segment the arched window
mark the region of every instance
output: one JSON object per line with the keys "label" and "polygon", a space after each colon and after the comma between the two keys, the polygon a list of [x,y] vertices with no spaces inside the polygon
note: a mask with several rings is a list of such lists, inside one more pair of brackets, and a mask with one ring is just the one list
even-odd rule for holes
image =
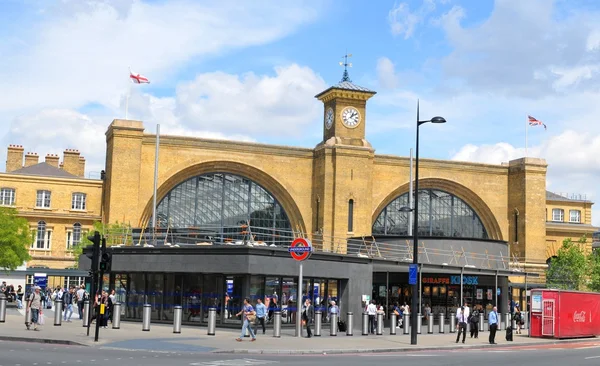
{"label": "arched window", "polygon": [[36,243],[36,249],[46,249],[46,225],[45,221],[39,221],[37,226]]}
{"label": "arched window", "polygon": [[[435,189],[419,190],[419,211],[418,228],[420,236],[447,237],[458,237],[487,239],[488,235],[478,215],[467,203],[450,193]],[[373,234],[396,235],[408,235],[408,219],[412,212],[400,212],[400,208],[409,206],[408,192],[393,200],[380,214],[374,222],[372,230]]]}
{"label": "arched window", "polygon": [[[273,243],[287,243],[293,239],[290,222],[286,213],[281,205],[273,195],[258,184],[246,178],[232,174],[220,173],[210,173],[191,178],[181,183],[170,191],[159,203],[156,211],[157,215],[156,224],[160,227],[174,229],[189,229],[193,228],[195,233],[206,236],[210,236],[217,240],[226,241],[251,240]],[[250,227],[243,228],[249,221]]]}

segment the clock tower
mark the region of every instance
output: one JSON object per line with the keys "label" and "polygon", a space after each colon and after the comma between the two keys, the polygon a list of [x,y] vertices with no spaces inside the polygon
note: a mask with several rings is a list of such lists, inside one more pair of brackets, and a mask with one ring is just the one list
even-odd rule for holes
{"label": "clock tower", "polygon": [[328,145],[335,144],[339,144],[357,146],[370,146],[365,138],[366,101],[377,93],[370,90],[352,83],[348,75],[347,67],[352,65],[347,63],[347,57],[352,55],[347,55],[343,64],[345,68],[342,80],[337,84],[314,96],[324,103],[323,126],[323,143]]}
{"label": "clock tower", "polygon": [[342,64],[345,68],[342,81],[315,96],[324,103],[323,124],[323,140],[314,149],[312,207],[313,216],[313,245],[322,246],[323,250],[341,253],[345,253],[347,249],[346,237],[371,236],[373,207],[372,202],[372,178],[374,155],[374,150],[365,137],[366,107],[367,100],[377,93],[355,84],[349,79],[347,58],[352,55],[346,55]]}

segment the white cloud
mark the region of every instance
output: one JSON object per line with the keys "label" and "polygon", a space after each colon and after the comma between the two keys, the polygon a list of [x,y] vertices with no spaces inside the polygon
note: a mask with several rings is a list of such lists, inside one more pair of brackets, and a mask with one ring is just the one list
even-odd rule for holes
{"label": "white cloud", "polygon": [[378,58],[376,70],[378,76],[379,84],[385,88],[395,89],[398,85],[398,78],[395,72],[395,67],[393,63],[389,58],[385,57]]}
{"label": "white cloud", "polygon": [[[394,36],[403,36],[405,40],[412,37],[418,25],[424,22],[426,16],[436,9],[436,0],[424,0],[420,7],[413,12],[411,12],[410,7],[407,2],[396,3],[392,9],[388,12],[388,21],[391,31]],[[448,1],[443,0],[438,2],[444,4]]]}

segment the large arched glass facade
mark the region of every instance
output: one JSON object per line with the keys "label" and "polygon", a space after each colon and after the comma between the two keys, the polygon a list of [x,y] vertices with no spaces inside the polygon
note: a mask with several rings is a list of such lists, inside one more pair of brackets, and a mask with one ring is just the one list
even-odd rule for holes
{"label": "large arched glass facade", "polygon": [[210,173],[191,178],[181,183],[170,191],[160,202],[157,206],[157,226],[165,228],[178,229],[190,229],[194,232],[206,233],[224,242],[234,242],[240,240],[262,241],[268,244],[287,243],[292,236],[290,223],[287,215],[278,201],[267,191],[255,182],[240,176],[224,173]]}
{"label": "large arched glass facade", "polygon": [[[447,192],[435,189],[419,190],[419,236],[446,237],[459,237],[483,239],[487,239],[488,235],[479,217],[469,205],[459,198]],[[375,221],[372,230],[373,234],[396,235],[408,235],[408,219],[412,212],[400,212],[400,207],[409,207],[408,192],[393,200],[380,214]]]}

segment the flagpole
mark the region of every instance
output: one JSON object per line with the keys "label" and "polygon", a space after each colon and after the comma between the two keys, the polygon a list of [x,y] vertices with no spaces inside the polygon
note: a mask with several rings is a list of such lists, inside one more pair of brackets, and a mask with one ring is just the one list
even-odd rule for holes
{"label": "flagpole", "polygon": [[525,157],[527,157],[528,153],[528,117],[526,117],[526,142],[525,140],[526,144],[526,148]]}

